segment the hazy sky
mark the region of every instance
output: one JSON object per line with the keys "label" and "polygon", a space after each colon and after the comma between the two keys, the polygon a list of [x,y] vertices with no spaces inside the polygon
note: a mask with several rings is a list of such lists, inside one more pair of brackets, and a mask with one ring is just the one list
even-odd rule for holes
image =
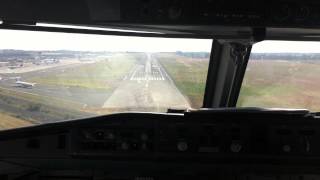
{"label": "hazy sky", "polygon": [[320,53],[320,42],[316,42],[296,41],[264,41],[262,42],[256,43],[253,47],[252,52],[258,52],[256,53],[267,52],[291,52],[310,53]]}
{"label": "hazy sky", "polygon": [[77,34],[64,33],[44,32],[25,31],[17,30],[0,30],[0,49],[10,49],[33,50],[80,50],[87,51],[85,50],[96,51],[138,51],[151,52],[162,51],[164,52],[181,50],[182,51],[206,51],[210,52],[212,40],[195,39],[149,38],[134,37],[114,36],[99,35]]}
{"label": "hazy sky", "polygon": [[[212,40],[196,39],[184,39],[162,38],[147,38],[135,37],[113,36],[99,35],[77,34],[65,33],[43,32],[12,30],[0,30],[0,49],[10,49],[33,50],[61,50],[106,51],[133,51],[156,52],[163,51],[161,52],[176,51],[178,50],[183,51],[205,51],[210,52]],[[252,52],[290,52],[313,53],[320,53],[320,42],[307,42],[299,41],[301,42],[287,41],[264,41],[256,44],[253,47]]]}

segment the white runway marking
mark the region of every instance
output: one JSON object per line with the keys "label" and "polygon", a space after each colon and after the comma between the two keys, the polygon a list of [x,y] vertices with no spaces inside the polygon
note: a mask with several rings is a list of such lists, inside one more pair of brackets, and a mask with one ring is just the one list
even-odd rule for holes
{"label": "white runway marking", "polygon": [[171,80],[169,76],[166,72],[154,57],[150,53],[145,55],[145,59],[142,59],[129,73],[127,80],[122,82],[120,85],[105,102],[102,107],[105,108],[121,108],[126,107],[135,109],[136,108],[156,108],[155,112],[156,111],[162,111],[170,107],[176,107],[187,108],[191,106],[188,101],[181,93]]}
{"label": "white runway marking", "polygon": [[165,79],[164,74],[163,76],[162,70],[158,63],[155,59],[154,60],[150,54],[149,56],[148,54],[147,59],[144,65],[137,65],[134,70],[131,74],[130,79],[132,81],[164,81]]}
{"label": "white runway marking", "polygon": [[134,78],[137,72],[138,68],[139,67],[136,67],[130,78],[130,80],[134,80]]}

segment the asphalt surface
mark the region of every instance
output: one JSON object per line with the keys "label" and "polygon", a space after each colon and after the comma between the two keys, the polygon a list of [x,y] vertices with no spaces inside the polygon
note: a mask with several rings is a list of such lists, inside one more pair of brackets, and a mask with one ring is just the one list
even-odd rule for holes
{"label": "asphalt surface", "polygon": [[122,108],[127,106],[128,110],[136,110],[147,109],[155,111],[163,111],[169,108],[186,108],[190,107],[190,105],[186,98],[180,92],[162,66],[158,63],[157,59],[152,56],[152,54],[146,54],[146,58],[142,64],[136,65],[129,75],[125,77],[120,85],[106,101],[103,106],[105,108],[124,109]]}

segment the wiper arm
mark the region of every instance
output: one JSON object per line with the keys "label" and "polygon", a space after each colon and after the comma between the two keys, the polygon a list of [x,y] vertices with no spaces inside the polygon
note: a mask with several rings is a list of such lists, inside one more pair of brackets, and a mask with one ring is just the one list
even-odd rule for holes
{"label": "wiper arm", "polygon": [[185,109],[181,108],[183,109],[173,108],[168,108],[167,111],[167,113],[173,113],[182,114],[189,111],[187,110],[189,109]]}

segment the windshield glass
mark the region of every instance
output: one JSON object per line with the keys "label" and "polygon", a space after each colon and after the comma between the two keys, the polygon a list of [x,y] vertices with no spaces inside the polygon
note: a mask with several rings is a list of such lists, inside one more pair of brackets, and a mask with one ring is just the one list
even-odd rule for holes
{"label": "windshield glass", "polygon": [[62,33],[7,30],[0,30],[0,117],[0,129],[14,128],[23,126],[102,115],[118,112],[136,111],[153,112],[165,112],[169,108],[199,108],[202,104],[212,40],[196,39],[181,39],[159,38],[133,37]]}
{"label": "windshield glass", "polygon": [[237,106],[246,107],[300,108],[305,108],[314,111],[320,111],[320,42],[305,42],[283,41],[264,41],[254,45],[252,50],[243,82]]}

